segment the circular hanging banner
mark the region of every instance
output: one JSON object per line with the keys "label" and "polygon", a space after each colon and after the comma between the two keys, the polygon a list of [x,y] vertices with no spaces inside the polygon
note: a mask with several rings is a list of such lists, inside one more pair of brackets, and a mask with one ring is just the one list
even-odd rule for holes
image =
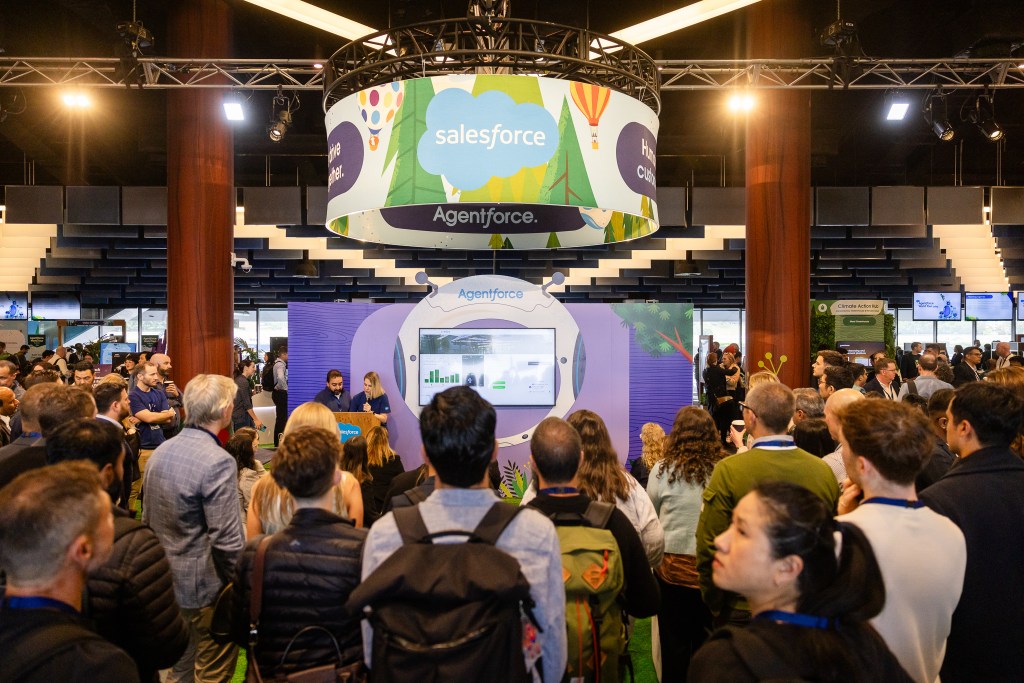
{"label": "circular hanging banner", "polygon": [[656,113],[638,100],[601,86],[534,76],[486,75],[450,75],[395,82],[360,91],[334,104],[327,114],[329,172],[327,226],[333,233],[367,241],[406,246],[460,249],[533,249],[598,245],[636,239],[658,229],[656,197],[656,144],[658,121]]}

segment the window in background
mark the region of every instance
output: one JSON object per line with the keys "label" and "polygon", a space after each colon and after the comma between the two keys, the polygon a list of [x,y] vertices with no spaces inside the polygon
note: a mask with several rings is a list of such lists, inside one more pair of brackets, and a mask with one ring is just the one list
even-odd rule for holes
{"label": "window in background", "polygon": [[[242,339],[251,349],[256,349],[258,345],[258,315],[257,311],[234,310],[234,327],[232,335],[234,339]],[[258,362],[262,360],[258,356],[255,360]]]}
{"label": "window in background", "polygon": [[141,321],[139,327],[140,343],[139,350],[148,352],[152,346],[145,343],[144,337],[154,336],[161,339],[165,336],[167,325],[167,309],[142,309],[141,316]]}
{"label": "window in background", "polygon": [[740,311],[736,309],[703,309],[702,314],[702,335],[713,335],[713,340],[719,343],[722,348],[734,343],[741,344],[742,340],[742,333],[740,321]]}
{"label": "window in background", "polygon": [[288,338],[288,328],[287,323],[288,313],[286,308],[277,308],[275,309],[261,309],[257,312],[259,317],[258,334],[258,349],[261,363],[263,354],[271,349],[271,338]]}
{"label": "window in background", "polygon": [[897,347],[903,349],[904,345],[919,341],[925,344],[935,341],[935,323],[931,321],[913,321],[913,308],[899,308],[897,312],[896,322],[897,320],[896,341]]}
{"label": "window in background", "polygon": [[949,357],[952,358],[955,346],[959,345],[965,348],[971,345],[973,338],[973,322],[966,320],[956,322],[950,321],[937,322],[937,329],[936,342],[945,343]]}
{"label": "window in background", "polygon": [[990,344],[994,346],[993,342],[997,340],[1004,341],[1010,341],[1013,339],[1012,334],[1012,325],[1011,321],[975,321],[976,329],[975,338],[981,341],[982,347],[986,344]]}

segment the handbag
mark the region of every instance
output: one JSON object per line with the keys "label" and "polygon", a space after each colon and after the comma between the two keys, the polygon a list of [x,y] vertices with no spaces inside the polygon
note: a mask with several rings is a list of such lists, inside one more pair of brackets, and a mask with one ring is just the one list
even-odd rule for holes
{"label": "handbag", "polygon": [[340,647],[333,633],[320,626],[307,626],[294,635],[289,642],[278,666],[278,671],[282,669],[295,642],[304,634],[319,631],[332,641],[336,655],[336,663],[316,666],[287,673],[279,673],[270,678],[264,678],[259,669],[255,652],[258,644],[259,619],[262,607],[265,558],[272,536],[267,534],[260,542],[257,548],[252,568],[250,599],[250,622],[247,655],[246,683],[263,683],[268,680],[277,683],[364,683],[366,679],[366,670],[362,661],[342,666],[342,656]]}

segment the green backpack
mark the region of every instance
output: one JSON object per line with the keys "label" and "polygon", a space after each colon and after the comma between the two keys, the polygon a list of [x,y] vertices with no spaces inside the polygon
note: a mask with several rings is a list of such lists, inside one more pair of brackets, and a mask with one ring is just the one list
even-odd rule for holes
{"label": "green backpack", "polygon": [[624,587],[624,571],[620,550],[614,536],[606,527],[614,508],[612,504],[592,501],[583,515],[576,513],[557,513],[550,516],[557,529],[562,554],[563,576],[566,592],[566,610],[568,662],[566,676],[568,680],[590,683],[616,683],[621,679],[620,658],[626,651],[627,642],[622,610],[618,599]]}

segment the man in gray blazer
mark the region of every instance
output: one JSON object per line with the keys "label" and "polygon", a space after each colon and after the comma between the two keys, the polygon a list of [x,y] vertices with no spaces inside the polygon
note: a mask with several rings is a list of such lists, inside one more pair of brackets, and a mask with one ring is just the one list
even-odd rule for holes
{"label": "man in gray blazer", "polygon": [[232,645],[219,645],[211,639],[209,629],[215,600],[220,590],[231,579],[237,559],[244,546],[244,535],[239,512],[237,466],[231,455],[221,447],[215,435],[230,424],[236,385],[226,376],[200,374],[193,378],[185,388],[183,403],[187,417],[184,429],[176,436],[159,446],[151,456],[144,475],[145,502],[142,521],[151,526],[166,550],[173,576],[175,595],[191,630],[189,647],[166,680],[171,683],[179,681],[229,682],[234,672],[238,649]]}

